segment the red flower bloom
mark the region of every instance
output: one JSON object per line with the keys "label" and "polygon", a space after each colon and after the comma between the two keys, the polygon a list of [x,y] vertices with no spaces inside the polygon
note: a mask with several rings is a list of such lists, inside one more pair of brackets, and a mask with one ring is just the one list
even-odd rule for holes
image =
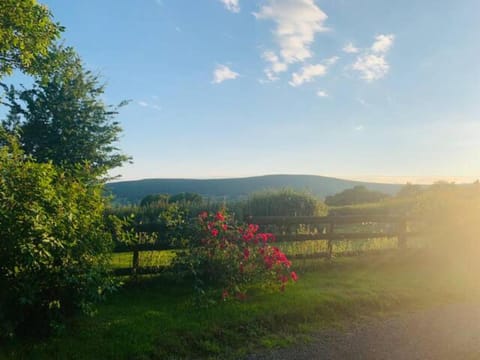
{"label": "red flower bloom", "polygon": [[249,224],[248,229],[249,231],[253,233],[253,234],[257,232],[259,228],[259,226],[255,224]]}
{"label": "red flower bloom", "polygon": [[217,212],[215,218],[215,220],[220,221],[225,221],[225,219],[224,215],[219,212]]}
{"label": "red flower bloom", "polygon": [[211,230],[211,235],[215,237],[217,236],[219,232],[218,230],[214,228],[214,229]]}
{"label": "red flower bloom", "polygon": [[249,257],[250,253],[250,252],[248,248],[245,248],[243,251],[244,257],[246,261]]}
{"label": "red flower bloom", "polygon": [[297,276],[296,272],[292,271],[291,274],[291,276],[292,280],[296,282],[298,279],[298,274]]}

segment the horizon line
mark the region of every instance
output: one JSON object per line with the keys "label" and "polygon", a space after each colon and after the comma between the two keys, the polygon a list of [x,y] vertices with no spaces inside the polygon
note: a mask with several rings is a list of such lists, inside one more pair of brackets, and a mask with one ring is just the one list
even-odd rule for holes
{"label": "horizon line", "polygon": [[155,180],[159,179],[164,180],[215,180],[244,179],[256,177],[279,176],[315,176],[327,178],[331,178],[339,180],[354,181],[370,183],[398,185],[404,185],[408,183],[422,185],[428,185],[440,181],[444,181],[462,184],[468,183],[472,183],[480,179],[480,177],[470,176],[456,176],[434,175],[428,176],[412,175],[414,176],[406,175],[335,175],[303,174],[295,173],[270,173],[268,174],[249,175],[243,176],[221,176],[199,177],[144,177],[118,178],[112,179],[109,183],[150,180]]}

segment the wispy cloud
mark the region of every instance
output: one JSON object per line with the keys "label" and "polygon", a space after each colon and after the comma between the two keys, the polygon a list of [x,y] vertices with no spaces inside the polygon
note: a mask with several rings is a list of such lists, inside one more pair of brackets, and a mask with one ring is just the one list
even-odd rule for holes
{"label": "wispy cloud", "polygon": [[356,100],[363,106],[368,107],[366,106],[370,106],[370,104],[362,98],[357,98]]}
{"label": "wispy cloud", "polygon": [[359,72],[362,79],[369,82],[383,78],[389,71],[390,67],[386,59],[386,55],[393,45],[394,39],[394,35],[392,34],[384,35],[382,34],[375,37],[375,41],[369,49],[365,50],[362,54],[358,56],[355,62],[352,66],[352,69]]}
{"label": "wispy cloud", "polygon": [[262,56],[263,59],[269,63],[269,65],[264,71],[266,75],[268,80],[273,81],[278,79],[278,74],[286,71],[288,67],[286,63],[282,62],[276,54],[272,51],[265,51]]}
{"label": "wispy cloud", "polygon": [[228,66],[219,64],[221,65],[217,65],[213,73],[213,78],[212,83],[217,84],[222,83],[223,81],[235,79],[239,77],[239,73],[232,71]]}
{"label": "wispy cloud", "polygon": [[318,97],[329,97],[329,94],[324,90],[318,90],[317,93],[316,93]]}
{"label": "wispy cloud", "polygon": [[331,66],[337,63],[340,58],[341,57],[335,56],[328,58],[324,60],[324,62],[327,66]]}
{"label": "wispy cloud", "polygon": [[316,64],[314,65],[306,65],[298,72],[293,73],[291,81],[289,83],[291,86],[296,87],[301,85],[307,82],[311,82],[315,78],[320,76],[324,76],[327,72],[327,66],[320,64]]}
{"label": "wispy cloud", "polygon": [[362,125],[358,125],[354,127],[354,130],[360,132],[358,131],[362,131],[364,130],[364,126]]}
{"label": "wispy cloud", "polygon": [[228,11],[236,13],[240,12],[240,9],[239,0],[220,0]]}
{"label": "wispy cloud", "polygon": [[344,46],[342,50],[346,53],[358,53],[359,51],[360,50],[356,47],[354,45],[351,41]]}
{"label": "wispy cloud", "polygon": [[299,72],[293,72],[291,80],[289,83],[291,86],[296,87],[301,85],[305,83],[313,81],[316,77],[320,77],[326,75],[329,67],[334,65],[339,59],[339,56],[334,56],[323,60],[321,63],[312,65],[306,65],[301,68]]}
{"label": "wispy cloud", "polygon": [[[268,77],[275,78],[275,74],[286,70],[289,64],[301,62],[312,57],[311,44],[314,42],[316,33],[329,30],[323,25],[328,16],[316,5],[314,0],[266,0],[266,2],[254,16],[259,20],[270,20],[274,22],[276,26],[273,32],[275,40],[279,47],[278,53],[268,52],[269,55],[267,59],[264,54],[263,58],[270,64],[265,71]],[[277,70],[281,69],[281,71],[274,71],[275,66]]]}
{"label": "wispy cloud", "polygon": [[372,52],[377,53],[383,54],[387,52],[392,47],[394,40],[394,36],[395,35],[391,34],[386,35],[380,34],[375,37],[375,41],[371,47]]}
{"label": "wispy cloud", "polygon": [[[156,110],[162,110],[161,106],[157,104],[153,104],[143,100],[139,100],[138,102],[137,100],[137,104],[142,107],[146,108],[150,108]],[[152,96],[153,99],[158,99],[158,97]]]}

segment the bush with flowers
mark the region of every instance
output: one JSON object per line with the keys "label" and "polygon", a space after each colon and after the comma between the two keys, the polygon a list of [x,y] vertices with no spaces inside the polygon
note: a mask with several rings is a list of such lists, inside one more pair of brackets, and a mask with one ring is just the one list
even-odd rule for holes
{"label": "bush with flowers", "polygon": [[276,288],[283,292],[288,283],[297,281],[298,277],[296,273],[291,270],[291,263],[286,256],[278,247],[274,246],[275,239],[272,234],[259,232],[258,225],[249,224],[245,225],[234,223],[223,211],[212,214],[203,211],[195,220],[190,238],[188,249],[180,259],[184,265],[187,265],[195,280],[195,289],[198,295],[207,296],[206,289],[218,289],[214,296],[223,300],[234,298],[241,300],[245,299],[247,290],[252,284],[259,284],[263,287]]}

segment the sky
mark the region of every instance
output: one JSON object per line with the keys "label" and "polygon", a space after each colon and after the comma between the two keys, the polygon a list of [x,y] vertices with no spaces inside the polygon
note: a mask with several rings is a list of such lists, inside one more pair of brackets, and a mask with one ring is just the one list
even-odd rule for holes
{"label": "sky", "polygon": [[131,100],[117,117],[124,130],[118,146],[133,159],[133,163],[113,171],[123,179],[160,178],[207,178],[238,177],[269,174],[309,174],[389,182],[428,182],[436,179],[471,180],[480,177],[480,20],[480,0],[406,0],[402,1],[362,0],[86,0],[79,1],[39,0],[50,8],[56,20],[67,28],[63,36],[66,44],[76,48],[88,68],[100,73],[107,86],[105,100],[110,104]]}

